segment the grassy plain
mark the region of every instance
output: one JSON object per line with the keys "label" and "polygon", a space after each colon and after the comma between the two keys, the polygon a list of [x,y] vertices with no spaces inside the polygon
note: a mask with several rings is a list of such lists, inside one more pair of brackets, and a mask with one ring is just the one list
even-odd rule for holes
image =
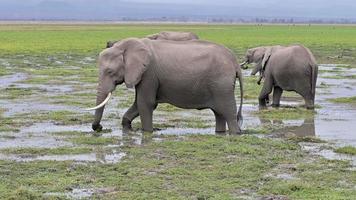
{"label": "grassy plain", "polygon": [[[68,199],[74,189],[88,189],[93,191],[93,196],[85,198],[116,199],[254,199],[262,198],[297,199],[352,199],[356,194],[356,173],[350,162],[325,159],[319,156],[310,155],[301,149],[297,142],[321,142],[317,139],[305,138],[286,139],[265,138],[259,136],[271,133],[276,127],[255,127],[246,131],[246,135],[241,136],[195,135],[165,135],[141,133],[134,133],[118,137],[109,135],[113,132],[106,129],[107,135],[98,135],[91,132],[78,130],[60,131],[47,134],[74,145],[61,147],[28,147],[0,148],[0,155],[18,155],[22,157],[52,155],[71,155],[93,153],[97,154],[99,159],[113,150],[127,153],[125,157],[117,163],[35,160],[28,162],[22,162],[11,160],[0,160],[0,199]],[[95,101],[95,84],[97,80],[97,70],[95,58],[106,45],[106,41],[131,37],[141,37],[164,30],[181,31],[193,31],[203,39],[223,44],[232,49],[241,62],[247,48],[263,45],[286,44],[303,44],[311,49],[320,63],[341,63],[356,67],[356,26],[288,25],[143,25],[75,25],[47,24],[35,25],[24,24],[20,25],[0,25],[0,76],[21,72],[29,76],[19,83],[32,86],[24,88],[16,84],[0,90],[0,100],[18,103],[25,102],[66,106],[66,109],[44,111],[30,110],[6,116],[9,108],[0,108],[0,139],[17,138],[19,133],[34,124],[50,122],[54,125],[67,126],[87,126],[92,120],[92,116],[77,110],[93,105]],[[155,127],[165,129],[180,126],[186,128],[211,128],[215,124],[209,119],[192,117],[178,118],[170,115],[183,110],[164,104],[158,107],[159,117],[164,121],[155,121]],[[312,118],[315,113],[301,108],[282,108],[277,110],[259,111],[252,114],[274,120]],[[245,85],[245,99],[256,99],[260,89],[254,77],[246,77],[244,81]],[[114,96],[122,96],[117,109],[126,109],[133,100],[133,93],[120,88]],[[111,113],[108,119],[120,121],[120,117]],[[139,121],[134,121],[134,128],[140,127]],[[135,142],[135,138],[141,138],[141,145]],[[350,148],[339,152],[355,152]]]}

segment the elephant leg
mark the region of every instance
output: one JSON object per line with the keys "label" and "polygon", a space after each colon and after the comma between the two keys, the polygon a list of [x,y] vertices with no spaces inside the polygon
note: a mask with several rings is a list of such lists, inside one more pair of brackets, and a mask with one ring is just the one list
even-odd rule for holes
{"label": "elephant leg", "polygon": [[220,114],[226,120],[230,134],[240,134],[241,130],[238,124],[237,119],[237,109],[236,104],[235,97],[233,93],[232,93],[228,95],[224,94],[219,95],[219,97],[215,103],[215,106],[214,111]]}
{"label": "elephant leg", "polygon": [[314,97],[316,97],[312,94],[311,87],[310,89],[309,85],[304,85],[306,86],[297,89],[296,92],[302,96],[305,102],[305,105],[307,109],[314,109]]}
{"label": "elephant leg", "polygon": [[139,116],[139,112],[137,106],[137,102],[135,99],[135,101],[131,107],[127,110],[122,119],[122,125],[124,130],[131,130],[132,128],[131,124],[134,119],[138,116]]}
{"label": "elephant leg", "polygon": [[266,104],[269,104],[270,102],[270,98],[268,94],[265,100]]}
{"label": "elephant leg", "polygon": [[222,117],[224,116],[220,114],[213,110],[215,117],[216,123],[215,132],[219,133],[226,132],[226,121],[224,117]]}
{"label": "elephant leg", "polygon": [[152,132],[153,132],[153,127],[152,120],[153,112],[157,105],[157,103],[155,101],[156,93],[152,91],[150,92],[149,93],[146,87],[145,89],[147,90],[141,90],[137,92],[137,106],[140,118],[143,131]]}
{"label": "elephant leg", "polygon": [[305,99],[305,104],[307,109],[314,109],[314,98],[312,94],[305,94],[307,95],[303,95],[304,101]]}
{"label": "elephant leg", "polygon": [[273,87],[271,78],[266,77],[265,81],[259,96],[259,104],[260,108],[266,108],[266,104],[267,98],[269,101],[269,95],[272,91],[272,87]]}
{"label": "elephant leg", "polygon": [[281,96],[283,92],[283,91],[280,87],[276,86],[275,86],[273,90],[273,100],[272,107],[278,107],[280,106],[280,102]]}

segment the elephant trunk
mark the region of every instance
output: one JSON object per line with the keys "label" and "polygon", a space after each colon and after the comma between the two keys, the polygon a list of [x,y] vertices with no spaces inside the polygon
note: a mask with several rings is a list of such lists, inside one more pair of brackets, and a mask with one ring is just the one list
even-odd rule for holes
{"label": "elephant trunk", "polygon": [[258,63],[258,65],[257,63],[251,72],[251,75],[255,75],[257,72],[261,71],[262,67],[261,63]]}
{"label": "elephant trunk", "polygon": [[95,111],[95,116],[94,121],[92,124],[92,129],[96,131],[101,131],[102,129],[102,125],[101,127],[100,122],[102,118],[105,106],[106,101],[107,102],[111,95],[111,91],[107,90],[109,91],[104,90],[101,83],[100,82],[97,90],[97,94],[96,105],[103,105],[98,107]]}

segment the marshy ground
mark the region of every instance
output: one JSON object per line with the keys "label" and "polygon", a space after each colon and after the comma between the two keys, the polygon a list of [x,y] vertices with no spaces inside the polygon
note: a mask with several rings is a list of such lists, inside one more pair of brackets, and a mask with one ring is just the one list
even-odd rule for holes
{"label": "marshy ground", "polygon": [[[237,26],[123,25],[0,25],[0,199],[87,199],[91,198],[112,199],[124,198],[135,199],[352,199],[356,194],[356,40],[356,26]],[[304,110],[302,98],[291,91],[283,94],[282,108],[258,111],[257,98],[261,86],[256,85],[257,77],[249,77],[249,70],[244,71],[245,101],[243,109],[244,123],[242,136],[218,135],[214,133],[214,115],[210,110],[184,110],[165,104],[160,104],[154,113],[154,127],[160,129],[152,133],[140,132],[140,119],[133,122],[134,132],[123,134],[121,128],[121,118],[133,101],[134,91],[121,86],[117,87],[113,98],[106,107],[102,123],[105,129],[101,134],[90,131],[94,113],[82,110],[95,104],[97,76],[96,57],[105,46],[107,40],[124,38],[131,36],[140,37],[162,30],[183,30],[196,32],[201,38],[221,43],[232,49],[241,61],[247,48],[261,45],[303,43],[312,50],[320,62],[315,111]],[[236,99],[240,95],[236,89]]]}

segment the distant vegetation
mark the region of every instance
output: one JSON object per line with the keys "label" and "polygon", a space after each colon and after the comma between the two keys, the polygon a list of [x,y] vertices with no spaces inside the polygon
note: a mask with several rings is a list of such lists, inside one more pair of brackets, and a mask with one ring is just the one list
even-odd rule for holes
{"label": "distant vegetation", "polygon": [[269,45],[280,44],[285,45],[298,43],[303,44],[311,49],[317,58],[319,63],[336,63],[340,62],[352,64],[356,63],[352,57],[355,57],[356,36],[356,26],[310,25],[298,25],[294,26],[288,25],[212,25],[112,25],[107,25],[5,25],[0,25],[0,54],[57,53],[99,53],[105,46],[107,40],[120,39],[130,37],[141,37],[164,30],[181,31],[192,31],[198,34],[202,39],[217,42],[225,45],[234,51],[241,60],[247,48],[263,45]]}

